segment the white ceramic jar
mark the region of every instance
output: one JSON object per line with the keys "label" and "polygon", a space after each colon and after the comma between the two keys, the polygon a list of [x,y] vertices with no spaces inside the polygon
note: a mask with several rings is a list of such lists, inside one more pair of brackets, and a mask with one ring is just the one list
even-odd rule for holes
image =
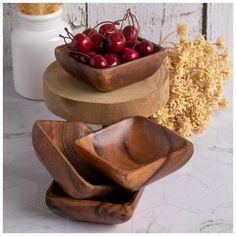
{"label": "white ceramic jar", "polygon": [[64,34],[64,26],[69,28],[68,24],[61,19],[62,12],[62,8],[51,14],[38,16],[34,15],[27,15],[20,12],[18,14],[18,25],[13,29],[11,41],[12,51],[13,69],[14,85],[16,92],[25,97],[30,99],[39,100],[43,100],[43,74],[48,65],[55,60],[54,51],[55,47],[63,43],[62,39],[57,35]]}

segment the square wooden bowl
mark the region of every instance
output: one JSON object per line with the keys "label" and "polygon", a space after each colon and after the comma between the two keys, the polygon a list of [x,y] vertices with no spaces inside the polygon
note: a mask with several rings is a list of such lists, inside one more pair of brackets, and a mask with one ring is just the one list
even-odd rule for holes
{"label": "square wooden bowl", "polygon": [[115,90],[145,79],[149,77],[155,73],[160,67],[166,55],[165,49],[158,45],[154,43],[154,53],[149,55],[130,62],[123,63],[117,66],[103,69],[98,69],[80,62],[74,58],[73,58],[68,46],[64,45],[58,46],[55,50],[55,56],[57,60],[63,69],[78,79],[82,80],[95,88],[100,91],[106,92]]}
{"label": "square wooden bowl", "polygon": [[142,190],[134,192],[126,192],[122,194],[110,196],[108,195],[98,199],[74,199],[70,197],[66,194],[63,191],[54,180],[48,189],[45,198],[46,204],[55,214],[71,219],[81,221],[91,222],[96,223],[113,224],[117,224],[122,223],[129,220],[132,216],[140,198],[142,194]]}
{"label": "square wooden bowl", "polygon": [[125,188],[131,191],[134,191],[163,177],[175,171],[184,165],[189,160],[193,153],[193,144],[189,141],[166,128],[147,118],[141,117],[133,117],[119,122],[97,132],[85,136],[79,139],[75,143],[75,150],[83,162],[110,178]]}
{"label": "square wooden bowl", "polygon": [[48,171],[56,182],[58,183],[65,193],[69,196],[76,199],[93,198],[109,195],[124,194],[124,189],[122,189],[115,183],[105,176],[99,173],[93,169],[87,166],[82,162],[80,161],[80,157],[74,152],[74,141],[94,131],[84,123],[76,121],[67,121],[45,120],[37,120],[34,124],[32,131],[32,140],[34,148],[38,158]]}

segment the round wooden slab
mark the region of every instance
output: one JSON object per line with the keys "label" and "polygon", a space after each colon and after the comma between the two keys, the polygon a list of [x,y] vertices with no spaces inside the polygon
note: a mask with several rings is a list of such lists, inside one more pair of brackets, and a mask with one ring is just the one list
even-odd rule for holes
{"label": "round wooden slab", "polygon": [[108,125],[125,118],[136,116],[143,116],[148,117],[150,116],[167,103],[169,96],[169,77],[168,72],[163,65],[154,75],[153,75],[145,80],[111,92],[99,92],[89,85],[73,77],[63,70],[56,61],[49,65],[44,74],[44,96],[45,104],[51,112],[67,120],[76,120],[94,124]]}

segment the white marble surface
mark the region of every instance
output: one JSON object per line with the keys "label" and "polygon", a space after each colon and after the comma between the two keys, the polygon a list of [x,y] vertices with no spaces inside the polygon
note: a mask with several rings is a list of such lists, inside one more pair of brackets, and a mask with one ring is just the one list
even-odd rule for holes
{"label": "white marble surface", "polygon": [[42,166],[35,156],[31,142],[31,130],[33,123],[36,119],[59,119],[48,111],[43,102],[26,100],[14,92],[11,71],[6,71],[4,75],[4,199],[4,232],[92,232],[167,232],[233,232],[233,209],[232,188],[233,176],[232,159],[233,155],[232,132],[232,81],[227,82],[226,93],[230,100],[230,108],[225,112],[219,110],[215,113],[210,127],[202,134],[198,134],[191,138],[195,147],[195,152],[193,158],[182,169],[158,182],[151,184],[146,188],[132,219],[126,223],[112,226],[78,222],[73,221],[56,216],[48,210],[44,202],[45,192],[51,180],[50,176]]}

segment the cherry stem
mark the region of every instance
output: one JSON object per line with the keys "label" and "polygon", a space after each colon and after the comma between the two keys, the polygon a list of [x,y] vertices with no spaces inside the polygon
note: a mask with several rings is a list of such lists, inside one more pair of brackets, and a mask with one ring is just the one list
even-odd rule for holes
{"label": "cherry stem", "polygon": [[66,32],[69,38],[71,39],[75,36],[68,30],[69,29],[65,27],[64,29]]}
{"label": "cherry stem", "polygon": [[123,18],[115,21],[114,23],[118,23],[119,26],[120,23],[118,22],[122,22],[127,19],[126,13]]}
{"label": "cherry stem", "polygon": [[59,37],[63,38],[64,41],[66,45],[70,47],[70,46],[66,41],[66,39],[72,39],[69,37],[64,36],[60,34],[59,33]]}
{"label": "cherry stem", "polygon": [[139,33],[140,29],[138,21],[135,15],[128,9],[129,10],[128,13],[131,19],[133,27],[135,27],[135,23],[133,22],[136,22],[137,28],[137,35],[135,39],[135,42],[132,49],[134,49],[135,48],[137,44],[137,40]]}
{"label": "cherry stem", "polygon": [[168,37],[176,33],[176,31],[174,31],[169,33],[164,37],[164,38],[160,40],[159,45],[161,45],[168,39],[166,38],[170,38]]}
{"label": "cherry stem", "polygon": [[135,15],[131,13],[131,14],[134,18],[136,22],[137,26],[138,34],[139,34],[140,29],[138,20],[137,19]]}
{"label": "cherry stem", "polygon": [[121,19],[122,24],[121,22],[120,32],[123,28],[124,21],[128,18],[129,15],[128,12],[129,8],[126,13],[124,15],[122,21]]}
{"label": "cherry stem", "polygon": [[[127,9],[127,12],[125,13],[123,18],[115,21],[104,21],[99,23],[92,28],[93,29],[95,30],[97,27],[101,25],[106,23],[110,23],[116,25],[120,25],[120,21],[121,23],[121,25],[120,30],[124,29],[123,28],[123,25],[124,21],[128,18],[130,13],[130,9]],[[92,29],[88,34],[88,36],[90,36],[92,32]],[[129,22],[129,19],[128,20]]]}
{"label": "cherry stem", "polygon": [[130,20],[130,16],[129,14],[127,18],[128,20],[128,24],[131,25]]}
{"label": "cherry stem", "polygon": [[59,33],[59,37],[67,38],[68,39],[72,39],[70,37],[64,36],[60,34]]}
{"label": "cherry stem", "polygon": [[[128,24],[133,26],[134,27],[135,27],[135,23],[136,23],[137,29],[137,35],[135,39],[135,43],[133,47],[133,50],[137,44],[137,40],[139,33],[140,29],[138,21],[135,15],[131,12],[130,8],[129,8],[124,15],[122,20],[119,21],[123,22],[121,24],[120,31],[124,30],[123,29],[123,26],[124,22],[127,18],[128,22]],[[130,23],[132,22],[132,24]],[[131,19],[131,22],[130,21]]]}
{"label": "cherry stem", "polygon": [[59,33],[59,37],[63,38],[64,41],[66,45],[70,47],[70,46],[66,41],[66,39],[68,39],[72,40],[74,36],[68,29],[68,28],[65,27],[64,30],[66,31],[67,35],[68,36],[64,36],[60,34]]}
{"label": "cherry stem", "polygon": [[130,12],[129,11],[129,15],[131,19],[133,27],[134,26],[135,26],[133,14]]}

